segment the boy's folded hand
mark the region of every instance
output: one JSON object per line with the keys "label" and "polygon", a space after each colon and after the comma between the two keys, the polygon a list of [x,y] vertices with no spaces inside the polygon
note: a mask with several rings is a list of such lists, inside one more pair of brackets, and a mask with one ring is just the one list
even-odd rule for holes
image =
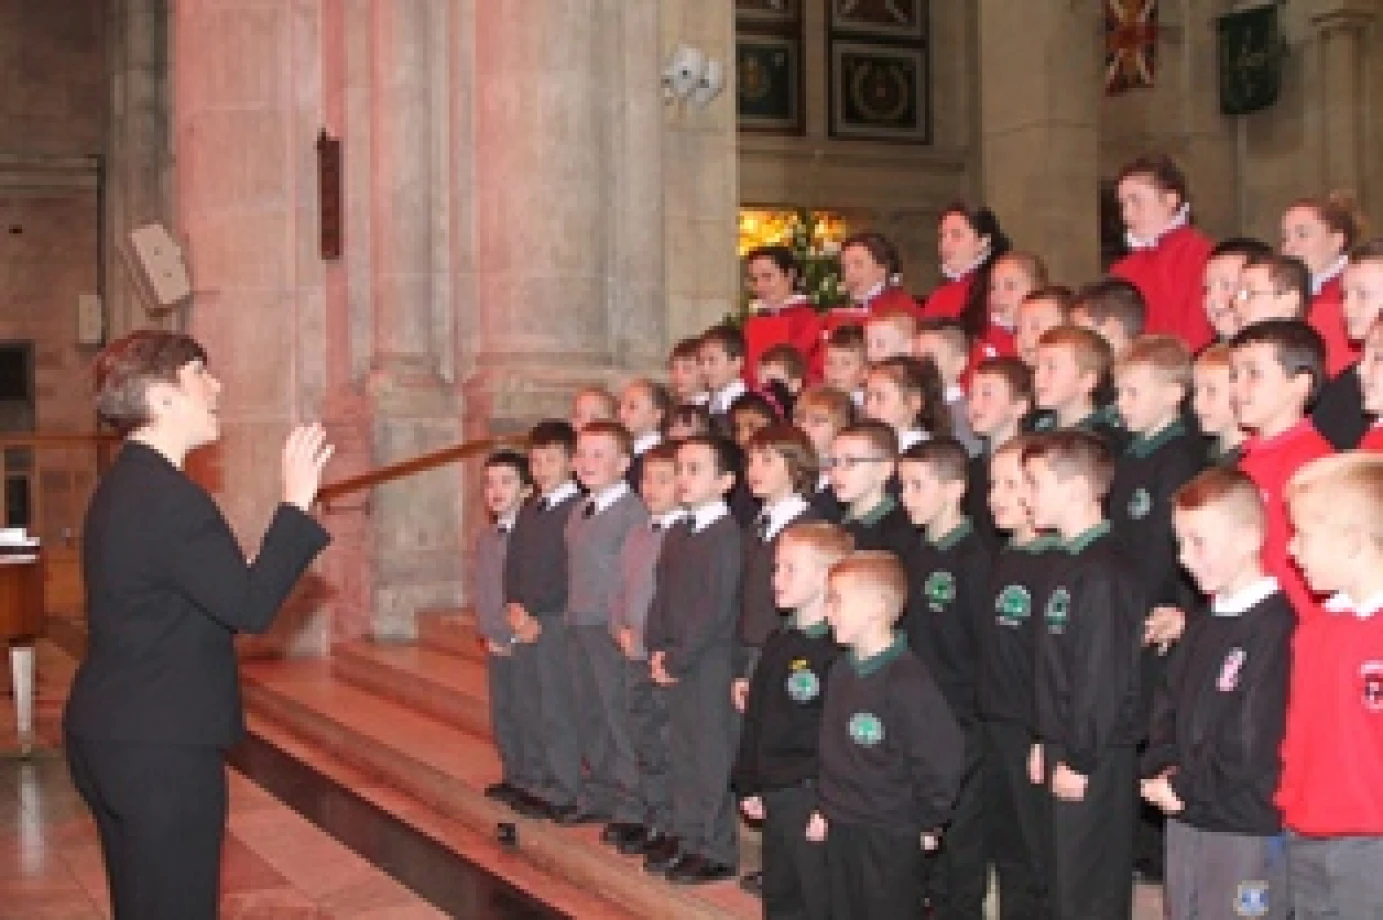
{"label": "boy's folded hand", "polygon": [[921,847],[924,852],[933,852],[938,848],[940,838],[938,832],[923,832],[920,836]]}
{"label": "boy's folded hand", "polygon": [[1035,744],[1031,746],[1028,762],[1028,777],[1030,782],[1035,785],[1041,785],[1045,783],[1045,770],[1042,745]]}
{"label": "boy's folded hand", "polygon": [[749,682],[747,679],[739,678],[733,681],[731,687],[731,698],[734,708],[740,713],[744,713],[746,709],[749,691]]}
{"label": "boy's folded hand", "polygon": [[1088,782],[1088,777],[1077,773],[1063,763],[1058,763],[1053,770],[1051,786],[1053,795],[1058,799],[1075,802],[1083,800]]}
{"label": "boy's folded hand", "polygon": [[824,842],[826,838],[828,830],[828,823],[826,818],[818,812],[813,812],[808,822],[806,829],[806,839],[811,842],[820,843]]}
{"label": "boy's folded hand", "polygon": [[1157,645],[1160,653],[1165,654],[1169,646],[1180,639],[1185,630],[1186,622],[1186,613],[1179,608],[1168,606],[1160,606],[1153,609],[1145,621],[1143,641],[1144,645]]}
{"label": "boy's folded hand", "polygon": [[759,796],[751,796],[742,800],[740,804],[741,811],[748,819],[756,821],[763,821],[765,817],[765,811],[762,800]]}

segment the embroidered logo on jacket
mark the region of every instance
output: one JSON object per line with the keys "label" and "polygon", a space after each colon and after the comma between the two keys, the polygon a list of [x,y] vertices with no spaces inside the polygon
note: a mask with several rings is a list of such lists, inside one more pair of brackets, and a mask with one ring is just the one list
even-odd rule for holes
{"label": "embroidered logo on jacket", "polygon": [[848,723],[848,732],[852,741],[863,747],[874,747],[884,740],[884,725],[877,715],[866,712],[853,714]]}
{"label": "embroidered logo on jacket", "polygon": [[1064,632],[1069,616],[1070,595],[1068,589],[1059,586],[1050,594],[1044,613],[1045,620],[1049,633],[1060,633]]}
{"label": "embroidered logo on jacket", "polygon": [[1021,585],[1007,585],[998,593],[995,604],[998,624],[1008,626],[1018,626],[1030,618],[1031,612],[1031,595],[1027,588]]}
{"label": "embroidered logo on jacket", "polygon": [[1237,689],[1240,674],[1246,659],[1246,653],[1242,648],[1236,647],[1228,652],[1222,663],[1216,683],[1217,690],[1224,692],[1231,692]]}
{"label": "embroidered logo on jacket", "polygon": [[1140,487],[1132,494],[1127,509],[1129,516],[1135,520],[1139,520],[1147,516],[1152,508],[1152,499],[1146,488]]}
{"label": "embroidered logo on jacket", "polygon": [[934,571],[929,575],[924,584],[924,593],[930,610],[934,612],[941,612],[956,599],[956,585],[954,576],[949,571]]}
{"label": "embroidered logo on jacket", "polygon": [[791,662],[789,675],[786,681],[786,692],[793,701],[799,703],[807,703],[818,697],[821,689],[820,681],[816,674],[810,669],[808,660],[804,658],[798,658]]}
{"label": "embroidered logo on jacket", "polygon": [[1362,703],[1366,709],[1372,712],[1383,712],[1383,661],[1371,660],[1360,665],[1361,693]]}

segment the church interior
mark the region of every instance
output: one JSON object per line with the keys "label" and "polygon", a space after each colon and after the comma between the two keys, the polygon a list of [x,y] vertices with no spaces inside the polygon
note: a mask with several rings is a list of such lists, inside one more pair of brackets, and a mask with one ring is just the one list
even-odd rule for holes
{"label": "church interior", "polygon": [[[760,307],[746,283],[746,255],[781,243],[806,264],[814,309],[850,306],[840,274],[841,243],[875,232],[897,255],[889,280],[919,304],[952,275],[938,233],[945,214],[986,208],[1014,250],[1039,254],[1049,281],[1080,290],[1129,254],[1119,188],[1126,163],[1166,155],[1185,175],[1181,217],[1212,242],[1247,236],[1285,249],[1283,214],[1300,202],[1348,192],[1358,213],[1383,220],[1383,1],[1358,0],[511,0],[0,0],[0,542],[19,532],[39,571],[37,620],[10,630],[0,703],[0,920],[111,917],[97,832],[63,765],[62,707],[88,640],[82,554],[85,509],[120,444],[97,420],[91,364],[103,347],[140,328],[189,334],[202,344],[221,386],[219,442],[189,457],[188,474],[211,494],[251,559],[276,507],[281,443],[292,426],[320,420],[335,449],[314,514],[332,539],[265,633],[236,638],[248,739],[228,752],[230,804],[221,875],[221,917],[232,918],[758,917],[764,906],[737,878],[761,865],[761,833],[742,820],[736,877],[704,885],[673,885],[600,843],[600,828],[521,818],[485,793],[499,775],[473,573],[475,534],[493,526],[484,498],[485,457],[546,419],[567,419],[577,392],[667,378],[673,346],[717,326],[743,327]],[[1162,884],[1148,875],[1135,884],[1131,918],[1163,916]],[[1,588],[7,605],[32,597]]]}

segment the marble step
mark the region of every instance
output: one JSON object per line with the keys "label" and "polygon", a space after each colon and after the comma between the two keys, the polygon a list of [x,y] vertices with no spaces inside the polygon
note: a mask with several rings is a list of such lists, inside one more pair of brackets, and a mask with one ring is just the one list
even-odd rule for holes
{"label": "marble step", "polygon": [[485,655],[483,643],[476,629],[473,612],[469,609],[451,608],[423,610],[416,617],[419,644],[434,650],[473,660],[482,661]]}
{"label": "marble step", "polygon": [[486,666],[483,659],[464,658],[421,644],[384,644],[364,640],[335,644],[331,659],[331,672],[343,680],[477,736],[489,738],[491,733],[489,713]]}
{"label": "marble step", "polygon": [[329,663],[306,661],[248,661],[243,669],[245,699],[254,721],[269,720],[366,775],[371,776],[483,834],[492,833],[497,822],[512,820],[519,824],[519,855],[537,868],[583,890],[596,893],[640,917],[693,918],[759,917],[760,902],[740,891],[733,881],[692,888],[671,885],[642,871],[636,860],[621,856],[598,842],[599,827],[564,829],[546,822],[523,820],[483,796],[483,787],[498,778],[497,760],[488,740],[337,678]]}

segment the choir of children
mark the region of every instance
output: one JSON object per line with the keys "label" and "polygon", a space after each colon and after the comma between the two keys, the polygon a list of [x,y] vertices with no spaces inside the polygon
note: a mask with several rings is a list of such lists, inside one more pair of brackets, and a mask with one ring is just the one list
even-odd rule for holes
{"label": "choir of children", "polygon": [[[1370,424],[1383,405],[1383,240],[1360,242],[1360,222],[1335,199],[1296,201],[1284,217],[1282,254],[1248,238],[1213,244],[1191,226],[1186,179],[1169,159],[1149,157],[1123,169],[1117,187],[1131,254],[1078,294],[1050,282],[1040,258],[1008,249],[990,212],[956,206],[942,220],[952,282],[920,308],[900,288],[896,251],[877,233],[850,237],[842,254],[852,305],[817,319],[793,293],[801,272],[784,247],[757,249],[748,261],[765,311],[748,335],[726,324],[677,345],[669,358],[670,386],[634,379],[616,400],[596,387],[577,394],[572,420],[535,425],[524,453],[497,451],[483,467],[490,523],[475,539],[474,598],[489,665],[491,716],[502,772],[485,794],[529,819],[606,824],[601,840],[676,884],[730,879],[739,865],[737,810],[763,826],[762,902],[768,918],[981,918],[992,871],[1003,920],[1131,917],[1136,838],[1165,849],[1165,913],[1170,917],[1374,917],[1383,903],[1383,641],[1383,429]],[[1166,817],[1165,843],[1138,825],[1139,802]]]}

